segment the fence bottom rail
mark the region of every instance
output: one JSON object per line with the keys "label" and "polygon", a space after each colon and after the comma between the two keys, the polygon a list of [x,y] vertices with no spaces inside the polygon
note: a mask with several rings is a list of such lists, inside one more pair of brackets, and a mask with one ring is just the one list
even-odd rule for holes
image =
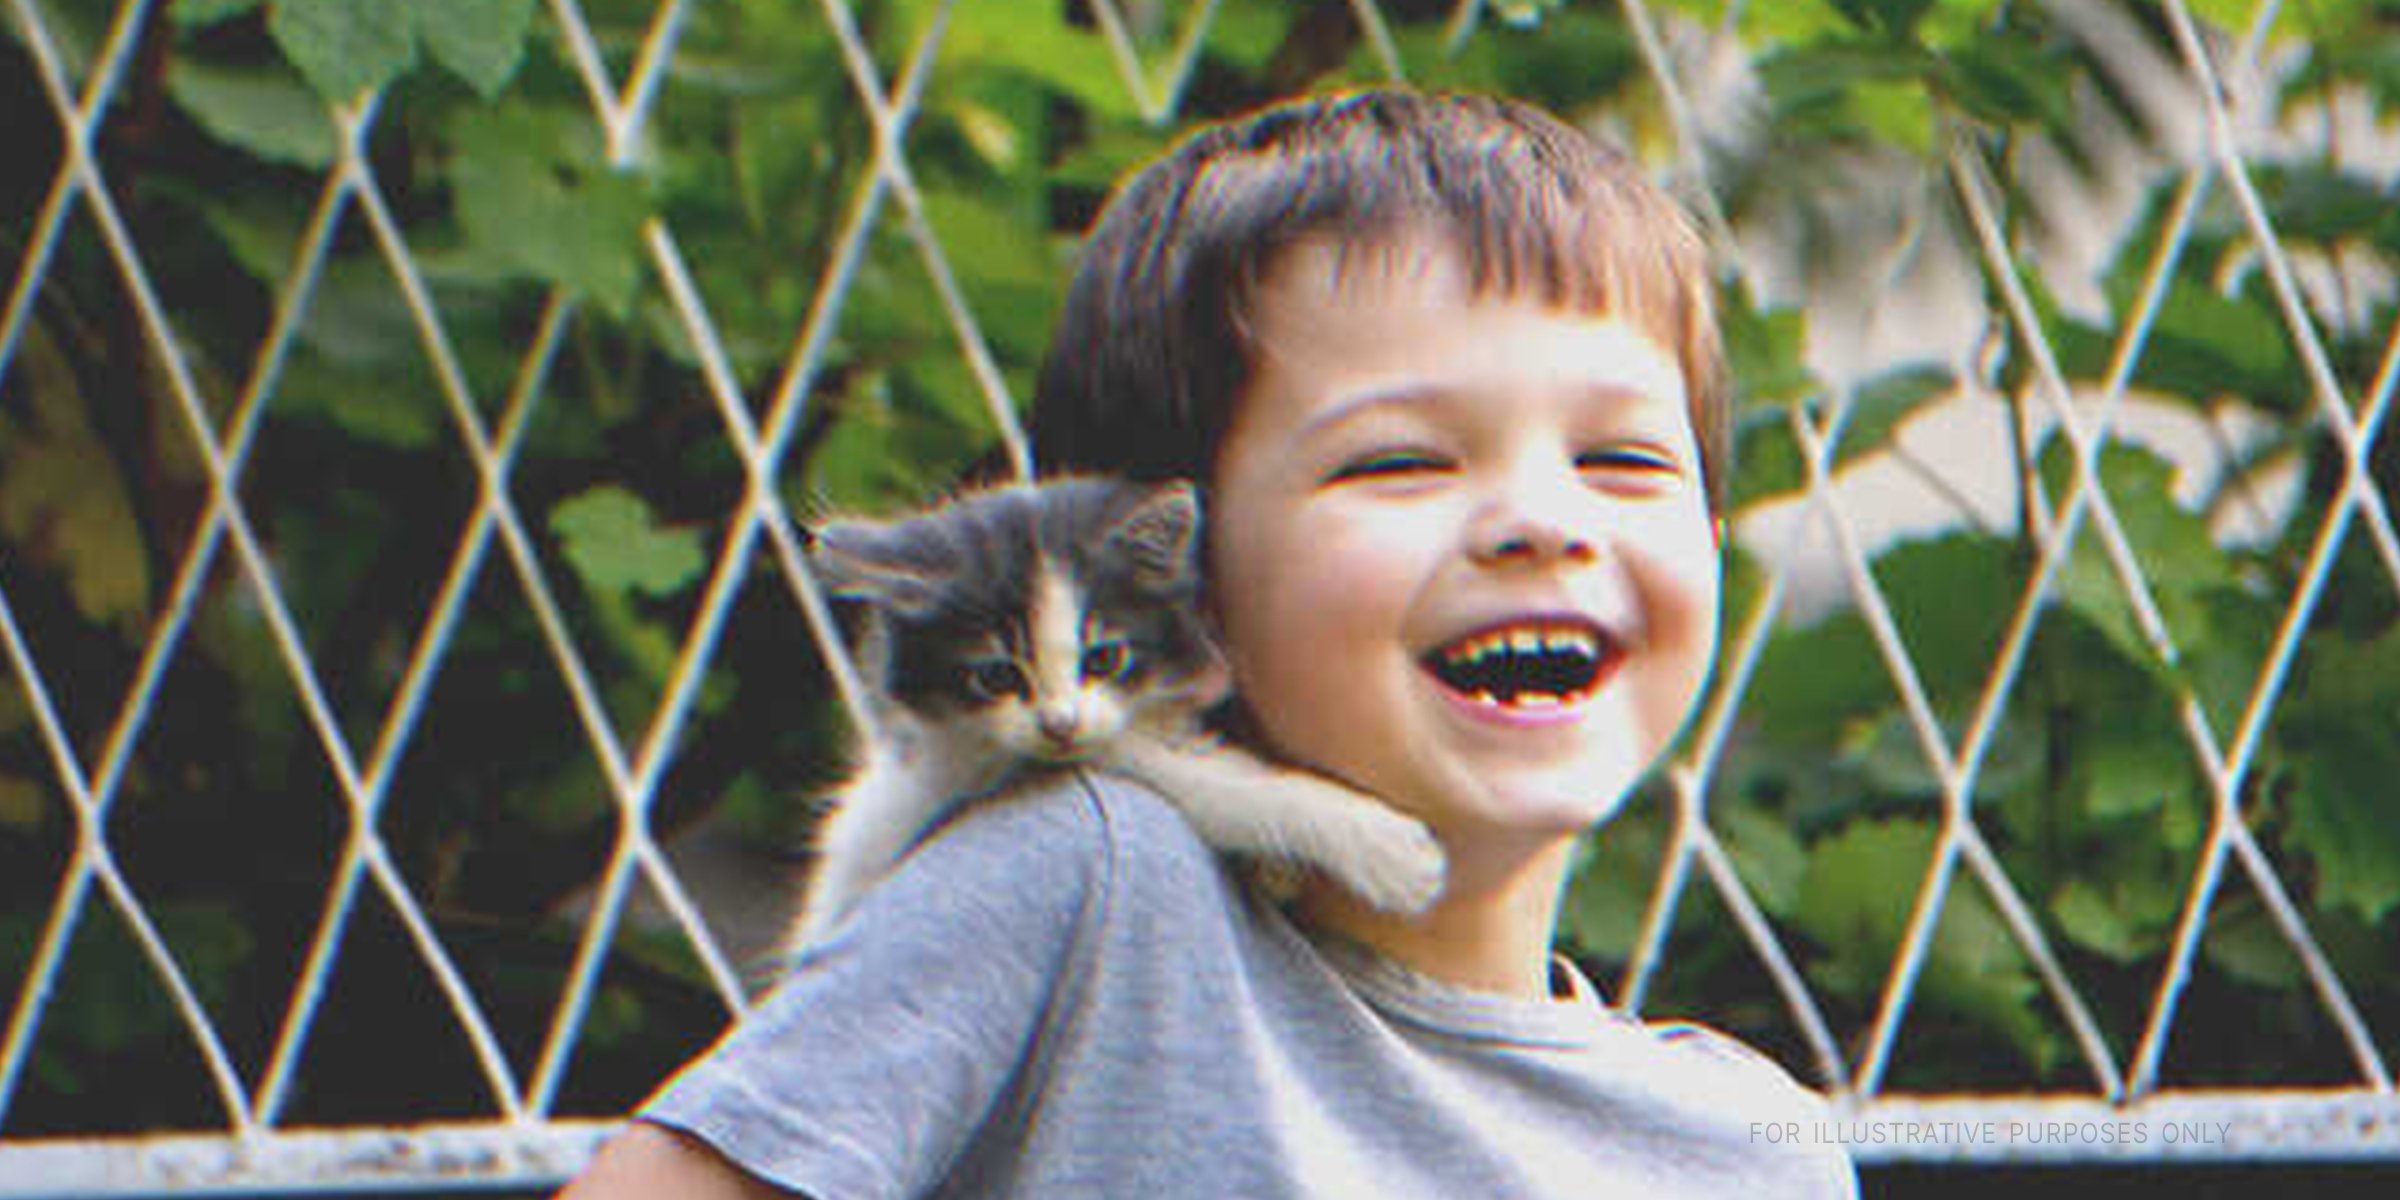
{"label": "fence bottom rail", "polygon": [[[2400,1093],[2349,1091],[2177,1092],[2119,1106],[2099,1098],[2040,1095],[1886,1096],[1864,1103],[1835,1102],[1817,1122],[1760,1123],[1749,1134],[1760,1142],[1839,1142],[1862,1164],[2232,1163],[2282,1161],[2400,1161]],[[0,1142],[0,1200],[180,1195],[548,1189],[570,1177],[621,1123],[609,1119],[534,1123],[472,1123],[362,1128],[296,1129],[250,1134],[187,1134]]]}

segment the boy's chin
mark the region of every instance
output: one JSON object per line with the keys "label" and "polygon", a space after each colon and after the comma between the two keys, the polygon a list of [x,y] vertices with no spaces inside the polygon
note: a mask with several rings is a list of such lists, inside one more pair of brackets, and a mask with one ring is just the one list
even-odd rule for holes
{"label": "boy's chin", "polygon": [[1572,839],[1605,824],[1624,808],[1626,789],[1596,790],[1591,786],[1589,773],[1579,782],[1560,779],[1494,780],[1477,806],[1482,810],[1479,815],[1497,839],[1542,843]]}

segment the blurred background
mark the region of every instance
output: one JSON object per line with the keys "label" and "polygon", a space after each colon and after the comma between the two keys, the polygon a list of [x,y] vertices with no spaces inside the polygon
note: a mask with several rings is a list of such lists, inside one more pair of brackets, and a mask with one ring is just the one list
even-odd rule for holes
{"label": "blurred background", "polygon": [[1007,456],[1079,237],[1115,179],[1200,121],[1294,94],[1386,81],[1519,95],[1628,146],[1700,215],[1716,247],[1740,404],[1725,649],[1707,706],[1656,785],[1587,844],[1560,941],[1624,1007],[1737,1032],[1831,1095],[1873,1195],[2011,1195],[2052,1182],[2112,1195],[2396,1194],[2400,1117],[2387,1060],[2400,1046],[2400,449],[2383,432],[2400,357],[2400,4],[2387,0],[949,0],[4,0],[0,60],[0,1195],[544,1189],[752,999],[852,730],[797,558],[797,528],[831,511],[884,511],[937,497],[967,464]]}

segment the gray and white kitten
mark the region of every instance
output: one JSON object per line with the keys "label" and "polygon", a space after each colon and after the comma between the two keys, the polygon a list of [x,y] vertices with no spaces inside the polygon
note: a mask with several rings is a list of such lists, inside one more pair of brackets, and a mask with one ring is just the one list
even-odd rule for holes
{"label": "gray and white kitten", "polygon": [[792,938],[794,950],[816,939],[919,840],[958,807],[1004,790],[1029,773],[1081,763],[1143,782],[1179,809],[1204,841],[1221,851],[1320,868],[1375,906],[1405,913],[1428,905],[1440,889],[1446,861],[1430,830],[1377,800],[1314,774],[1272,765],[1203,731],[1200,714],[1226,694],[1229,677],[1198,608],[1198,502],[1191,487],[1076,478],[977,492],[896,522],[836,521],[815,533],[808,560],[828,595],[862,609],[848,636],[881,733],[821,828],[819,851]]}

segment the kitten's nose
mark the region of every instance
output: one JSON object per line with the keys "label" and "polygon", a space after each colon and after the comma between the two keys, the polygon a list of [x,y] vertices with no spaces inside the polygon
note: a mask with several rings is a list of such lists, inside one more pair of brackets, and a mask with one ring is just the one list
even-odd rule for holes
{"label": "kitten's nose", "polygon": [[1080,723],[1077,716],[1071,709],[1044,709],[1037,714],[1037,725],[1044,738],[1055,744],[1063,745],[1072,741],[1079,730]]}

